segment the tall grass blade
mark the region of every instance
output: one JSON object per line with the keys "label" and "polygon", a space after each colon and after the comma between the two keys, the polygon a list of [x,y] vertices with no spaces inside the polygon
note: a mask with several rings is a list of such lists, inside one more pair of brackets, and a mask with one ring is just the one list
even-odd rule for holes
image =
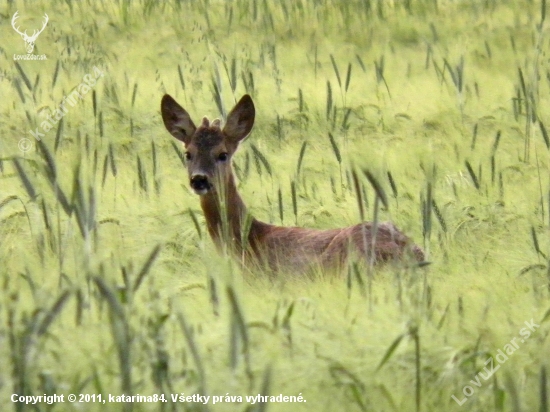
{"label": "tall grass blade", "polygon": [[293,208],[293,212],[295,217],[295,221],[296,225],[298,224],[297,221],[297,212],[298,214],[297,208],[298,210],[297,203],[297,198],[295,182],[293,180],[291,183],[291,191]]}
{"label": "tall grass blade", "polygon": [[20,83],[19,79],[14,79],[13,82],[15,88],[23,104],[25,104],[26,100],[22,89]]}
{"label": "tall grass blade", "polygon": [[299,176],[302,164],[306,149],[307,145],[307,141],[304,141],[302,145],[299,153],[299,157],[298,159],[296,175]]}
{"label": "tall grass blade", "polygon": [[96,285],[100,293],[107,302],[114,315],[121,320],[125,322],[126,318],[123,307],[116,295],[112,290],[101,277],[95,276],[91,278]]}
{"label": "tall grass blade", "polygon": [[550,139],[546,129],[543,122],[539,119],[538,123],[541,130],[544,141],[547,148],[548,149],[550,149]]}
{"label": "tall grass blade", "polygon": [[447,231],[447,225],[443,216],[435,200],[436,199],[432,199],[432,207],[435,215],[444,233],[448,232]]}
{"label": "tall grass blade", "polygon": [[171,143],[173,148],[181,162],[184,168],[186,167],[186,163],[184,153],[180,150],[180,146],[174,141],[172,139]]}
{"label": "tall grass blade", "polygon": [[441,318],[438,323],[436,328],[438,329],[436,330],[440,330],[443,325],[447,315],[450,307],[450,303],[448,303]]}
{"label": "tall grass blade", "polygon": [[470,163],[466,159],[465,164],[467,169],[469,173],[473,183],[477,190],[481,189],[480,188],[479,180]]}
{"label": "tall grass blade", "polygon": [[477,122],[474,126],[474,132],[472,134],[472,143],[470,147],[473,151],[474,150],[476,146],[477,134]]}
{"label": "tall grass blade", "polygon": [[334,71],[336,75],[339,87],[342,88],[342,85],[340,76],[338,68],[333,55],[331,54],[330,53],[330,57]]}
{"label": "tall grass blade", "polygon": [[61,138],[63,131],[64,124],[64,120],[62,117],[60,121],[59,121],[56,133],[55,141],[54,146],[54,152],[57,152],[59,146],[61,142]]}
{"label": "tall grass blade", "polygon": [[277,132],[278,140],[280,143],[283,139],[283,138],[282,120],[279,114],[277,114]]}
{"label": "tall grass blade", "polygon": [[56,63],[56,67],[55,68],[52,80],[52,90],[55,86],[57,81],[60,65],[60,59],[58,59]]}
{"label": "tall grass blade", "polygon": [[95,119],[97,116],[97,100],[96,89],[92,90],[92,99],[93,113]]}
{"label": "tall grass blade", "polygon": [[255,157],[260,161],[270,176],[272,175],[272,170],[270,165],[267,159],[259,149],[253,144],[251,144],[251,148]]}
{"label": "tall grass blade", "polygon": [[432,191],[432,187],[431,182],[427,182],[426,198],[423,204],[423,235],[425,242],[429,241],[431,233],[432,221],[432,208],[433,204]]}
{"label": "tall grass blade", "polygon": [[282,192],[280,187],[279,186],[278,193],[278,199],[279,215],[281,223],[285,222],[284,221],[284,209],[283,205]]}
{"label": "tall grass blade", "polygon": [[326,113],[326,119],[329,120],[333,102],[332,99],[332,90],[330,81],[327,80],[327,94]]}
{"label": "tall grass blade", "polygon": [[55,161],[49,150],[45,144],[42,140],[37,140],[37,146],[39,149],[39,151],[46,162],[46,172],[48,179],[50,183],[54,184],[57,178],[57,170],[56,166]]}
{"label": "tall grass blade", "polygon": [[332,134],[332,133],[329,132],[328,134],[331,145],[332,148],[335,156],[339,164],[341,164],[342,160],[341,154],[337,144]]}
{"label": "tall grass blade", "polygon": [[[18,196],[14,195],[10,195],[0,202],[0,210],[8,204],[12,202],[12,201],[19,200],[21,201]],[[44,201],[42,198],[42,203],[43,205]]]}
{"label": "tall grass blade", "polygon": [[541,365],[539,387],[540,393],[539,412],[549,412],[548,398],[547,387],[548,387],[547,380],[547,376],[546,369],[545,365]]}
{"label": "tall grass blade", "polygon": [[153,180],[155,191],[158,195],[160,192],[160,180],[158,174],[158,166],[157,155],[156,146],[153,139],[152,139],[151,144],[152,161],[153,171]]}
{"label": "tall grass blade", "polygon": [[545,253],[541,251],[539,244],[538,239],[534,226],[532,226],[531,229],[531,234],[533,242],[534,247],[536,252],[545,259],[547,259],[547,257]]}
{"label": "tall grass blade", "polygon": [[67,290],[61,294],[61,295],[56,301],[50,310],[46,314],[40,323],[36,332],[38,336],[40,336],[46,333],[51,324],[60,313],[70,297],[72,293]]}
{"label": "tall grass blade", "polygon": [[99,134],[100,138],[103,138],[104,136],[104,128],[103,117],[103,113],[101,110],[99,113],[98,122],[99,130]]}
{"label": "tall grass blade", "polygon": [[361,57],[357,54],[356,53],[356,58],[359,64],[363,71],[364,72],[366,72],[366,68],[363,61],[362,61]]}
{"label": "tall grass blade", "polygon": [[32,85],[29,79],[20,65],[16,60],[15,63],[16,68],[20,75],[23,81],[27,87],[30,92],[33,90]]}
{"label": "tall grass blade", "polygon": [[378,372],[391,357],[397,348],[404,337],[408,335],[404,334],[401,334],[396,338],[388,348],[385,353],[382,359],[377,367],[375,371]]}
{"label": "tall grass blade", "polygon": [[214,99],[221,115],[224,121],[226,118],[226,113],[222,97],[222,86],[220,74],[216,62],[214,62],[214,75],[212,78],[213,93]]}
{"label": "tall grass blade", "polygon": [[[266,397],[269,395],[271,383],[272,377],[271,379],[272,373],[272,366],[268,365],[265,370],[263,375],[262,384],[259,394]],[[268,409],[268,402],[264,402],[262,397],[262,401],[257,403],[251,408],[249,412],[266,412]]]}
{"label": "tall grass blade", "polygon": [[134,106],[137,93],[138,86],[137,81],[134,85],[133,90],[131,101],[131,107],[133,108]]}
{"label": "tall grass blade", "polygon": [[199,236],[199,239],[202,239],[202,233],[200,225],[196,216],[196,215],[190,207],[188,210],[196,230]]}
{"label": "tall grass blade", "polygon": [[109,162],[109,157],[107,153],[104,158],[102,173],[102,188],[104,187],[106,180],[108,170]]}
{"label": "tall grass blade", "polygon": [[284,331],[289,345],[292,345],[292,338],[291,331],[290,320],[293,314],[295,305],[295,301],[293,301],[289,306],[286,311],[282,321],[281,324],[281,329]]}
{"label": "tall grass blade", "polygon": [[185,83],[183,74],[181,68],[181,67],[178,63],[178,72],[180,83],[181,85],[183,90],[185,91]]}
{"label": "tall grass blade", "polygon": [[528,105],[529,99],[529,97],[527,93],[527,89],[523,73],[521,67],[518,67],[518,73],[520,81],[521,90],[523,94],[525,105]]}
{"label": "tall grass blade", "polygon": [[361,192],[361,187],[357,174],[355,170],[352,170],[352,178],[357,199],[361,222],[365,220],[364,208],[363,203]]}
{"label": "tall grass blade", "polygon": [[521,403],[519,396],[518,390],[515,381],[514,383],[513,375],[506,371],[504,380],[506,389],[509,396],[510,402],[510,412],[522,412]]}
{"label": "tall grass blade", "polygon": [[236,354],[237,342],[237,336],[240,337],[240,341],[242,344],[242,351],[244,356],[246,371],[249,378],[253,377],[250,369],[249,338],[246,323],[235,292],[232,286],[228,286],[226,290],[231,308],[232,324],[232,335],[233,337],[231,347],[232,366],[236,368],[237,362]]}
{"label": "tall grass blade", "polygon": [[352,109],[348,107],[345,112],[342,122],[341,128],[344,130],[350,129],[349,128],[348,120],[352,110]]}
{"label": "tall grass blade", "polygon": [[498,130],[496,136],[495,135],[495,140],[493,144],[492,150],[492,154],[495,154],[496,152],[497,151],[501,136],[501,132],[502,131]]}
{"label": "tall grass blade", "polygon": [[353,64],[349,63],[346,76],[345,89],[346,93],[348,90],[351,78],[352,65]]}
{"label": "tall grass blade", "polygon": [[147,181],[146,172],[144,168],[141,160],[138,154],[137,156],[137,167],[139,183],[140,188],[145,192],[147,192]]}
{"label": "tall grass blade", "polygon": [[232,60],[230,76],[230,85],[233,93],[235,93],[235,92],[237,85],[237,75],[236,60],[234,57]]}
{"label": "tall grass blade", "polygon": [[413,338],[415,345],[415,397],[416,411],[419,412],[421,405],[421,367],[420,344],[420,337],[418,331],[418,327],[412,326],[409,331],[409,335]]}
{"label": "tall grass blade", "polygon": [[149,272],[161,249],[161,245],[157,245],[150,254],[137,276],[134,284],[133,291],[136,292],[139,288],[148,272]]}
{"label": "tall grass blade", "polygon": [[390,206],[389,205],[386,194],[381,185],[379,182],[369,170],[363,169],[363,172],[366,177],[373,188],[386,209]]}
{"label": "tall grass blade", "polygon": [[109,154],[110,165],[112,174],[115,178],[117,175],[117,169],[116,162],[114,154],[114,149],[112,143],[110,143],[108,148]]}
{"label": "tall grass blade", "polygon": [[215,316],[219,316],[219,301],[217,287],[215,279],[212,275],[209,275],[208,280],[209,278],[209,295],[213,308],[213,312]]}
{"label": "tall grass blade", "polygon": [[392,189],[392,193],[395,199],[398,195],[398,192],[396,184],[392,175],[390,171],[388,171],[387,174],[391,189]]}
{"label": "tall grass blade", "polygon": [[31,200],[35,200],[37,195],[33,185],[32,184],[26,173],[20,164],[17,158],[14,158],[13,161],[14,165],[19,176]]}

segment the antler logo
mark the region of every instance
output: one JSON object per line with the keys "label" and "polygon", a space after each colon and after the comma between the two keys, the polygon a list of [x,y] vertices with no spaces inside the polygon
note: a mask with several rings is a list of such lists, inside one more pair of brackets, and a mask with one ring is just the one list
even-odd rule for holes
{"label": "antler logo", "polygon": [[40,34],[46,26],[49,20],[49,18],[47,14],[44,15],[44,22],[42,28],[39,30],[34,30],[31,36],[27,35],[27,31],[21,32],[17,26],[16,28],[16,21],[18,17],[18,12],[17,10],[12,19],[12,27],[17,33],[21,35],[26,44],[26,49],[28,54],[31,54],[33,52],[36,40]]}

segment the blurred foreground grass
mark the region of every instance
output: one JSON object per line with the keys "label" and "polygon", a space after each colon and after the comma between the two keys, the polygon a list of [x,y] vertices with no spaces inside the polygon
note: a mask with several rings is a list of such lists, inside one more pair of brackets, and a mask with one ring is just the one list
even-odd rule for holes
{"label": "blurred foreground grass", "polygon": [[[253,2],[239,1],[106,2],[9,2],[2,4],[0,144],[0,409],[26,410],[23,404],[10,402],[11,394],[166,394],[242,396],[244,402],[99,404],[56,404],[52,410],[121,410],[334,411],[547,410],[549,276],[549,99],[548,34],[544,2],[412,0],[403,2],[291,0]],[[197,197],[189,191],[180,149],[162,126],[159,109],[161,95],[169,92],[198,120],[201,116],[222,117],[245,92],[253,96],[257,110],[256,128],[234,158],[243,198],[257,218],[277,224],[330,228],[358,223],[359,213],[351,176],[352,166],[372,171],[388,195],[391,207],[380,212],[425,247],[433,264],[423,269],[383,268],[376,272],[370,295],[363,293],[364,274],[349,273],[312,280],[295,277],[269,280],[262,274],[242,274],[233,261],[217,256],[206,233]],[[47,54],[46,61],[14,61],[13,56],[24,52],[24,43],[9,25],[16,10],[22,30],[38,27],[45,12],[51,20],[36,41],[34,54]],[[306,403],[247,404],[245,395],[303,395]],[[373,216],[374,190],[363,178],[363,201],[368,218]],[[75,89],[84,94],[61,115],[57,111]],[[45,135],[39,142],[29,133],[39,128]],[[51,410],[47,404],[37,404],[33,410]],[[531,329],[522,330],[532,319],[538,326]],[[45,132],[44,120],[54,127]]]}

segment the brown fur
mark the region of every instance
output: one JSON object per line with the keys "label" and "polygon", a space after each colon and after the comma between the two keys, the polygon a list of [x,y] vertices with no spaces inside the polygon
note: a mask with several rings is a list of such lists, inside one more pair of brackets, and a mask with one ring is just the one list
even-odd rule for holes
{"label": "brown fur", "polygon": [[[200,201],[206,220],[209,233],[220,251],[224,245],[248,264],[256,263],[275,272],[282,271],[303,273],[313,268],[340,268],[352,253],[371,259],[373,263],[403,259],[408,253],[418,261],[424,261],[424,254],[421,248],[411,243],[409,239],[390,222],[378,223],[373,257],[370,253],[372,248],[373,222],[366,222],[344,228],[321,230],[293,227],[282,227],[268,224],[251,217],[246,243],[241,238],[248,212],[236,188],[231,165],[231,157],[237,149],[238,143],[248,135],[254,122],[254,106],[249,96],[244,96],[228,116],[227,123],[222,131],[219,120],[214,120],[211,124],[206,117],[199,128],[195,128],[187,112],[168,95],[163,98],[161,106],[164,123],[172,135],[183,142],[189,154],[188,169],[192,185],[193,176],[198,175],[207,181],[212,188],[201,194]],[[228,155],[227,161],[220,161],[219,156],[223,153]],[[223,224],[225,220],[228,227],[224,236]],[[223,213],[227,213],[227,219],[223,219]]]}

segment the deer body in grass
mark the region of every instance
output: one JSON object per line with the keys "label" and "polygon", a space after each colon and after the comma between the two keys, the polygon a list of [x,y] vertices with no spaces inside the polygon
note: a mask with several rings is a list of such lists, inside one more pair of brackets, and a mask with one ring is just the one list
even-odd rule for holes
{"label": "deer body in grass", "polygon": [[205,116],[199,126],[195,126],[188,113],[170,95],[164,95],[161,104],[162,118],[167,129],[175,138],[183,142],[191,188],[200,196],[200,202],[206,221],[208,232],[219,250],[229,250],[247,262],[254,262],[267,269],[276,272],[280,270],[303,273],[313,268],[337,268],[344,264],[353,252],[359,257],[369,257],[376,263],[403,258],[408,255],[421,262],[424,258],[424,252],[391,223],[377,223],[376,236],[373,243],[373,222],[364,222],[350,227],[324,230],[295,227],[282,227],[262,222],[250,216],[237,188],[231,164],[231,160],[240,142],[251,132],[255,117],[255,107],[250,96],[244,95],[229,114],[223,128],[219,120],[209,121]]}

